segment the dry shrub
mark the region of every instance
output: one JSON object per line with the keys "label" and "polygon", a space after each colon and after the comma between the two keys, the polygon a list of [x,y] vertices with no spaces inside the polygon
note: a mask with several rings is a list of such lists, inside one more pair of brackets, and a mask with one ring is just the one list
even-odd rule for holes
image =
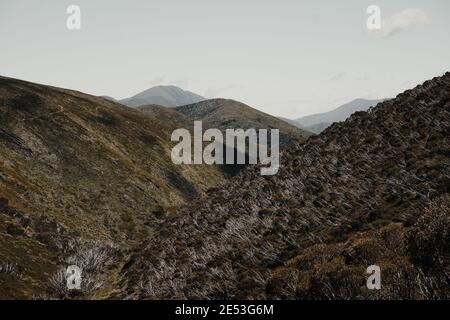
{"label": "dry shrub", "polygon": [[439,271],[447,272],[447,277],[450,266],[450,197],[448,194],[433,201],[426,210],[424,215],[419,219],[409,234],[409,248],[413,261],[425,269],[433,269]]}
{"label": "dry shrub", "polygon": [[20,267],[16,264],[18,263],[12,263],[7,261],[7,262],[0,263],[0,274],[7,274],[17,278],[20,278],[21,276]]}
{"label": "dry shrub", "polygon": [[[75,298],[89,298],[91,294],[102,287],[109,268],[117,263],[119,259],[120,251],[115,245],[98,241],[86,240],[79,238],[70,241],[65,248],[65,254],[64,263],[50,279],[50,288],[49,293],[50,297],[62,299]],[[80,267],[82,280],[80,290],[72,289],[68,289],[67,282],[67,267],[73,265]]]}

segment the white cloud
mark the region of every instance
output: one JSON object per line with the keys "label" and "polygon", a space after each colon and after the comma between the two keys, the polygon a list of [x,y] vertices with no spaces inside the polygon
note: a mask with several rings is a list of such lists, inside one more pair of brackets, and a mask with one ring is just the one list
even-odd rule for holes
{"label": "white cloud", "polygon": [[386,19],[382,18],[381,26],[381,30],[371,30],[369,33],[382,38],[386,38],[394,35],[398,33],[415,25],[426,23],[430,20],[427,15],[423,10],[413,8],[409,8],[401,11]]}

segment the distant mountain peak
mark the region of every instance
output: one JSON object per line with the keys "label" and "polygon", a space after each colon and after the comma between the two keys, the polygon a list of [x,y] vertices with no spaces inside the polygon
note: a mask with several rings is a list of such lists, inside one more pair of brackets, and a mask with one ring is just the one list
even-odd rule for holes
{"label": "distant mountain peak", "polygon": [[189,91],[183,89],[173,85],[158,85],[145,90],[129,98],[123,99],[119,101],[121,103],[130,107],[136,107],[153,104],[159,105],[167,107],[175,107],[183,105],[190,104],[198,102],[205,100],[205,98],[199,95]]}
{"label": "distant mountain peak", "polygon": [[361,111],[367,111],[370,107],[375,106],[379,103],[384,101],[388,99],[379,99],[373,100],[358,98],[342,105],[337,108],[327,112],[319,113],[310,115],[294,120],[296,122],[302,127],[314,133],[319,133],[324,130],[333,123],[343,121],[350,117],[354,112]]}

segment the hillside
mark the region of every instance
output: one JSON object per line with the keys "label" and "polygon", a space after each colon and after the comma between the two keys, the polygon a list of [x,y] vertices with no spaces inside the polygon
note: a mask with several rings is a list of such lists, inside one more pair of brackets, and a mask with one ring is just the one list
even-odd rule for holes
{"label": "hillside", "polygon": [[[203,131],[212,128],[218,128],[225,134],[225,129],[247,129],[251,128],[262,129],[269,129],[276,128],[280,129],[280,146],[282,151],[294,143],[303,142],[311,133],[297,128],[287,123],[269,115],[261,112],[237,101],[222,99],[213,99],[204,101],[194,104],[172,108],[155,105],[147,105],[136,108],[146,114],[170,121],[177,121],[180,128],[187,128],[192,130],[194,121],[198,120],[202,121]],[[237,174],[247,165],[229,164],[225,164],[218,167],[228,176],[232,176]],[[235,147],[233,153],[236,155],[238,151]],[[226,152],[227,146],[224,146],[224,155]]]}
{"label": "hillside", "polygon": [[288,123],[277,118],[257,110],[238,101],[227,99],[212,99],[197,103],[178,107],[174,109],[183,114],[192,121],[197,120],[202,120],[204,128],[217,128],[223,131],[229,128],[236,128],[247,129],[251,128],[260,129],[280,129],[280,145],[283,147],[301,141],[312,135],[311,133],[300,129]]}
{"label": "hillside", "polygon": [[104,99],[68,90],[0,77],[0,297],[31,298],[33,294],[39,294],[48,288],[50,278],[57,270],[76,247],[85,248],[84,254],[89,254],[93,248],[104,248],[111,243],[115,249],[132,247],[155,233],[156,221],[169,211],[189,201],[200,193],[224,179],[222,171],[213,166],[174,166],[170,159],[172,144],[170,140],[171,132],[182,125],[174,117],[160,118],[156,115],[145,115],[141,112]]}
{"label": "hillside", "polygon": [[163,121],[169,122],[176,124],[178,128],[189,128],[193,126],[193,124],[191,120],[183,114],[179,112],[174,108],[166,107],[158,105],[152,104],[154,105],[146,105],[135,108],[140,111],[149,116],[155,117]]}
{"label": "hillside", "polygon": [[325,122],[322,122],[318,123],[308,127],[308,130],[316,134],[318,134],[320,133],[330,126],[332,123]]}
{"label": "hillside", "polygon": [[303,130],[308,131],[306,128],[306,127],[303,126],[295,120],[290,119],[283,117],[277,117],[277,118],[294,126]]}
{"label": "hillside", "polygon": [[[121,275],[124,289],[117,297],[136,298],[197,298],[230,299],[298,298],[309,299],[387,298],[424,299],[449,298],[450,196],[450,73],[446,73],[377,106],[369,112],[357,112],[344,122],[334,124],[321,134],[293,147],[282,155],[280,172],[274,176],[262,177],[256,168],[248,168],[239,175],[199,197],[159,226],[160,232],[148,240],[146,250],[136,250]],[[382,291],[369,291],[366,287],[366,268],[373,264],[380,265],[382,272]]]}
{"label": "hillside", "polygon": [[365,99],[356,99],[328,112],[320,113],[307,116],[294,120],[303,127],[312,132],[318,134],[324,130],[334,122],[340,122],[345,120],[349,117],[355,112],[360,111],[367,111],[370,107],[375,106],[386,99],[369,100]]}
{"label": "hillside", "polygon": [[157,86],[146,90],[133,96],[129,98],[124,99],[117,101],[120,103],[130,107],[136,107],[146,105],[159,105],[167,107],[174,107],[194,103],[205,100],[206,99],[194,93],[187,91],[175,86]]}

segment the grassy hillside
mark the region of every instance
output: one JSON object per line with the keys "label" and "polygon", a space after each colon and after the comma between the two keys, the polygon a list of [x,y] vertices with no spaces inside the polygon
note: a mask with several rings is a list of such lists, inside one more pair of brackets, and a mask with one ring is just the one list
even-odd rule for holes
{"label": "grassy hillside", "polygon": [[[123,249],[140,243],[155,232],[156,221],[173,209],[196,197],[199,193],[223,180],[223,173],[214,166],[174,166],[170,158],[171,147],[170,134],[179,124],[176,119],[160,118],[131,109],[105,99],[67,90],[0,77],[0,288],[0,296],[30,297],[48,287],[49,278],[66,257],[69,243],[95,240],[97,248],[108,242]],[[15,272],[6,273],[8,264]]]}

